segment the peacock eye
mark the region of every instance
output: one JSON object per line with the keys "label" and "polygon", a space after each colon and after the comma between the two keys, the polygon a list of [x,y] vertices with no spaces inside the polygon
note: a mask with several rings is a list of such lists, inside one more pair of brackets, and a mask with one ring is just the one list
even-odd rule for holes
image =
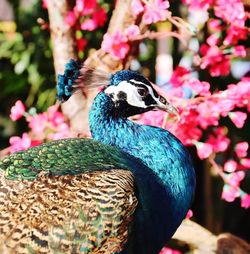
{"label": "peacock eye", "polygon": [[145,97],[148,95],[148,91],[147,90],[143,88],[139,88],[137,91],[140,96]]}

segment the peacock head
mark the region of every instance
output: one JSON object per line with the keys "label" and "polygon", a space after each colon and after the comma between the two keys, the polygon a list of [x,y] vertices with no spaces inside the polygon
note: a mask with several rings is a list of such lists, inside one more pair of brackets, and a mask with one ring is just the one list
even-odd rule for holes
{"label": "peacock head", "polygon": [[65,69],[64,75],[58,75],[57,92],[58,99],[62,102],[70,98],[74,91],[81,87],[83,82],[85,88],[90,88],[99,86],[103,86],[101,93],[103,93],[110,98],[113,103],[114,108],[117,115],[127,117],[153,110],[163,110],[178,116],[177,111],[163,96],[159,95],[150,82],[142,75],[134,71],[126,70],[119,71],[114,74],[108,75],[107,73],[87,68],[86,66],[82,66],[73,60],[70,60]]}
{"label": "peacock head", "polygon": [[173,114],[178,114],[177,111],[163,96],[159,95],[150,82],[145,77],[138,73],[133,71],[127,70],[123,70],[117,72],[110,77],[110,81],[109,85],[104,88],[103,92],[111,98],[113,102],[117,112],[121,115],[126,117],[146,112],[152,110],[156,110],[158,109],[162,110],[167,111]]}

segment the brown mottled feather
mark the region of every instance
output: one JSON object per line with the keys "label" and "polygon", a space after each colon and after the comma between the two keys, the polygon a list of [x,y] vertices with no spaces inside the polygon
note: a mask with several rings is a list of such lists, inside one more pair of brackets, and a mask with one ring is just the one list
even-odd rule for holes
{"label": "brown mottled feather", "polygon": [[28,253],[88,253],[109,254],[119,252],[125,244],[128,233],[128,226],[132,219],[133,214],[137,205],[137,201],[134,192],[134,187],[133,176],[129,171],[123,170],[112,170],[108,171],[74,175],[51,176],[41,175],[34,181],[13,181],[5,179],[2,171],[0,171],[0,254],[15,253],[21,254]]}

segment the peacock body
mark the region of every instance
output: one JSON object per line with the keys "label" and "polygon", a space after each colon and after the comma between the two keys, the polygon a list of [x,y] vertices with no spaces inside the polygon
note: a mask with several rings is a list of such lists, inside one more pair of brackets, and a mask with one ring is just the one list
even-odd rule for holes
{"label": "peacock body", "polygon": [[[55,141],[15,153],[2,159],[0,166],[0,253],[91,253],[156,254],[172,236],[185,216],[192,201],[195,185],[195,175],[191,160],[187,151],[180,141],[169,132],[160,128],[136,124],[126,118],[130,116],[158,108],[175,113],[174,108],[154,90],[149,81],[139,74],[129,71],[121,71],[110,76],[107,83],[103,75],[99,85],[106,85],[96,97],[89,114],[90,127],[93,139],[68,139]],[[59,76],[58,93],[59,100],[67,100],[81,81],[88,76],[99,75],[94,71],[90,71],[71,61],[67,66],[64,75]],[[94,83],[92,78],[90,85]]]}

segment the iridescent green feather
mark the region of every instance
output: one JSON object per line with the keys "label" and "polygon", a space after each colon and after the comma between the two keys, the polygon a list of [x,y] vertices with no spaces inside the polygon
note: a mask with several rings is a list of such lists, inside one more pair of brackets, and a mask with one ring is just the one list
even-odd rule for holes
{"label": "iridescent green feather", "polygon": [[77,174],[81,173],[92,172],[96,170],[107,170],[119,168],[120,169],[129,169],[129,164],[128,155],[114,147],[99,143],[90,139],[83,139],[76,138],[72,139],[68,139],[55,141],[31,148],[25,151],[18,152],[4,158],[0,162],[0,169],[5,171],[5,177],[10,180],[35,180],[39,173],[43,172],[44,174],[53,175]]}

